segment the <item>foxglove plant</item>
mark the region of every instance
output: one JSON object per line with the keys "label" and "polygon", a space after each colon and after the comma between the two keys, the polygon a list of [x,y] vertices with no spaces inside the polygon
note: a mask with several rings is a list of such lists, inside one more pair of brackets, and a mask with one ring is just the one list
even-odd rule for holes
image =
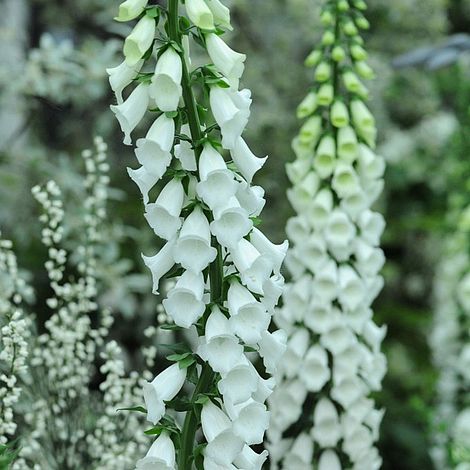
{"label": "foxglove plant", "polygon": [[[136,141],[135,154],[140,166],[127,171],[142,193],[147,221],[164,245],[154,256],[142,256],[153,276],[153,293],[158,294],[160,282],[165,276],[176,276],[176,282],[163,301],[165,312],[174,323],[171,327],[192,332],[198,336],[196,347],[167,357],[173,363],[144,386],[143,392],[148,419],[155,427],[147,432],[158,436],[148,452],[137,464],[137,468],[189,469],[193,467],[209,469],[228,468],[260,468],[268,453],[257,454],[249,447],[263,441],[269,415],[264,402],[273,390],[273,379],[264,377],[275,372],[279,352],[285,347],[283,332],[269,332],[273,310],[282,291],[283,279],[279,271],[287,249],[287,242],[276,246],[255,226],[265,202],[263,189],[250,183],[265,161],[252,153],[242,136],[250,115],[251,93],[246,89],[239,90],[239,82],[244,69],[245,55],[234,51],[220,38],[224,30],[231,29],[229,9],[218,0],[185,0],[185,16],[179,16],[180,0],[168,0],[166,7],[129,0],[122,5],[117,20],[138,20],[124,44],[124,63],[108,72],[119,104],[111,107],[125,135],[124,143],[131,144],[131,134],[146,114],[154,120],[145,137]],[[206,51],[210,59],[210,64],[192,68],[189,51],[190,43],[195,43]],[[245,354],[258,351],[267,372],[260,375]],[[182,425],[175,421],[173,410],[186,411]],[[133,86],[126,99],[121,101],[121,91],[133,82]],[[186,395],[185,384],[194,384],[190,399]],[[198,430],[202,430],[203,440],[196,448]]]}
{"label": "foxglove plant", "polygon": [[297,160],[287,165],[287,174],[293,185],[287,196],[297,214],[287,222],[287,233],[292,245],[285,262],[293,278],[283,294],[283,307],[276,311],[275,322],[288,333],[287,350],[278,368],[278,387],[268,400],[272,416],[268,437],[272,468],[282,468],[333,470],[347,468],[375,470],[381,466],[381,459],[375,446],[383,413],[374,407],[370,394],[380,389],[387,362],[380,350],[386,327],[378,327],[372,320],[371,304],[383,286],[383,280],[379,273],[384,263],[384,255],[378,244],[385,224],[382,215],[371,210],[371,206],[380,194],[383,186],[384,159],[374,153],[376,134],[375,120],[365,104],[368,93],[362,80],[374,77],[358,30],[369,27],[363,13],[367,5],[361,0],[330,0],[322,7],[321,20],[325,27],[320,46],[307,57],[306,66],[315,67],[313,86],[297,109],[297,117],[304,120],[299,135],[292,141]]}

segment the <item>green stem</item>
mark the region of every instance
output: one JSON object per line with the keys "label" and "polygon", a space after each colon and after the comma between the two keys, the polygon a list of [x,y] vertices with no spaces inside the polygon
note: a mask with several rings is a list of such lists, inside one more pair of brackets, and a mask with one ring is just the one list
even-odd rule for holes
{"label": "green stem", "polygon": [[[194,406],[187,413],[184,422],[181,437],[181,447],[178,462],[178,470],[190,470],[192,467],[192,461],[199,422],[199,417]],[[200,141],[205,136],[202,131],[195,97],[191,85],[190,75],[183,55],[182,60],[182,84],[184,104],[185,104],[191,136],[193,143]],[[217,256],[214,262],[210,265],[209,272],[211,291],[211,302],[221,302],[223,294],[223,260],[220,245],[216,245],[217,249]],[[179,0],[168,0],[168,22],[170,39],[182,48],[181,33],[179,29]],[[200,393],[207,393],[210,389],[214,379],[214,373],[208,364],[204,363],[202,370],[192,396],[192,403]],[[198,160],[202,149],[198,145],[194,150]]]}

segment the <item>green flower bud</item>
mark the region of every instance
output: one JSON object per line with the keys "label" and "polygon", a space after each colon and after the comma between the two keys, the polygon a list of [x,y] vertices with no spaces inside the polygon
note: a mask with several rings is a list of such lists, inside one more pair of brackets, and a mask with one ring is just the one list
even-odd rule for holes
{"label": "green flower bud", "polygon": [[313,67],[318,64],[322,56],[322,55],[321,51],[317,50],[313,50],[307,57],[304,62],[306,67]]}
{"label": "green flower bud", "polygon": [[317,98],[316,93],[310,92],[302,101],[297,108],[297,115],[298,119],[302,119],[310,115],[314,112],[317,107]]}
{"label": "green flower bud", "polygon": [[337,138],[338,140],[338,156],[344,161],[351,163],[355,161],[358,155],[358,142],[356,134],[352,127],[348,126],[339,129]]}
{"label": "green flower bud", "polygon": [[356,19],[355,22],[358,28],[365,30],[367,30],[370,28],[370,24],[368,20],[364,17],[363,16]]}
{"label": "green flower bud", "polygon": [[342,76],[345,87],[347,90],[353,93],[359,93],[362,85],[357,76],[354,72],[350,71],[346,71]]}
{"label": "green flower bud", "polygon": [[362,61],[367,59],[368,55],[364,48],[360,45],[359,44],[355,44],[351,46],[350,51],[353,58],[358,61]]}
{"label": "green flower bud", "polygon": [[356,36],[358,33],[358,31],[356,27],[352,21],[348,21],[344,23],[343,29],[346,35],[351,36]]}
{"label": "green flower bud", "polygon": [[313,164],[316,171],[321,178],[326,178],[332,174],[334,170],[336,163],[336,147],[334,138],[331,136],[326,136],[321,139],[319,146],[316,151]]}
{"label": "green flower bud", "polygon": [[328,83],[322,85],[318,91],[317,96],[317,101],[318,105],[323,106],[328,106],[332,103],[334,96],[334,90],[332,84]]}
{"label": "green flower bud", "polygon": [[362,61],[359,61],[355,63],[355,69],[359,75],[360,76],[365,79],[371,79],[375,78],[375,74],[373,70],[366,62]]}
{"label": "green flower bud", "polygon": [[320,17],[321,24],[324,26],[332,26],[334,23],[334,17],[330,10],[326,10],[324,11],[323,11]]}
{"label": "green flower bud", "polygon": [[335,36],[333,32],[331,31],[326,31],[323,35],[321,41],[323,45],[328,46],[334,44],[335,40]]}
{"label": "green flower bud", "polygon": [[299,138],[301,144],[315,144],[320,135],[321,130],[322,120],[320,116],[314,116],[309,118],[300,129]]}
{"label": "green flower bud", "polygon": [[318,66],[315,72],[315,77],[316,81],[321,82],[327,81],[331,76],[331,65],[326,62],[321,62]]}
{"label": "green flower bud", "polygon": [[341,62],[345,59],[346,55],[345,50],[340,46],[335,46],[333,49],[331,54],[334,61],[335,60],[337,62]]}
{"label": "green flower bud", "polygon": [[337,7],[340,12],[344,12],[349,10],[349,4],[347,0],[340,0],[337,5]]}
{"label": "green flower bud", "polygon": [[367,10],[367,5],[364,0],[354,0],[354,7],[358,9],[363,11]]}
{"label": "green flower bud", "polygon": [[347,108],[345,104],[341,101],[337,100],[334,103],[331,109],[330,120],[334,127],[340,128],[349,125],[349,113]]}

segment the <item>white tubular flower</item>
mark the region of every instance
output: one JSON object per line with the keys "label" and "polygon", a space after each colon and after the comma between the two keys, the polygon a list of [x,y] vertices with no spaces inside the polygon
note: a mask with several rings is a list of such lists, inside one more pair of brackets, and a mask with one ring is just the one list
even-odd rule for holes
{"label": "white tubular flower", "polygon": [[222,146],[226,149],[230,150],[234,148],[237,140],[241,135],[249,119],[251,102],[251,93],[249,90],[235,91],[231,89],[216,86],[211,88],[210,95],[210,101],[212,112],[217,123],[220,126],[222,134]]}
{"label": "white tubular flower", "polygon": [[234,336],[229,325],[229,321],[216,305],[214,306],[208,319],[206,324],[205,337],[201,338],[201,343],[197,351],[198,355],[209,363],[214,371],[225,374],[234,369],[235,365],[240,362],[243,352],[243,347],[239,342],[238,338]]}
{"label": "white tubular flower", "polygon": [[281,267],[287,252],[288,246],[288,242],[286,239],[282,244],[278,245],[272,243],[258,228],[253,228],[250,235],[250,241],[253,246],[257,249],[260,254],[265,256],[269,261],[273,267],[274,273],[279,273]]}
{"label": "white tubular flower", "polygon": [[225,401],[236,405],[237,404],[245,402],[256,393],[260,385],[261,378],[254,367],[245,356],[241,356],[240,361],[231,368],[227,373],[223,374],[221,379],[218,384],[218,389]]}
{"label": "white tubular flower", "polygon": [[235,458],[234,462],[237,468],[243,468],[255,470],[262,470],[263,465],[267,459],[268,453],[265,449],[261,454],[258,454],[249,447],[250,446],[245,445],[241,453]]}
{"label": "white tubular flower", "polygon": [[149,204],[149,192],[154,185],[159,181],[159,177],[155,175],[150,173],[142,166],[140,168],[136,169],[127,168],[128,176],[134,181],[138,187],[143,197],[144,204]]}
{"label": "white tubular flower", "polygon": [[147,420],[155,424],[162,418],[165,413],[165,402],[173,399],[180,391],[186,379],[187,369],[181,369],[177,363],[172,365],[163,371],[151,382],[145,382],[143,389],[144,398],[147,410]]}
{"label": "white tubular flower", "polygon": [[188,328],[193,324],[201,317],[205,310],[205,302],[203,301],[204,285],[204,279],[202,273],[195,274],[188,270],[179,278],[174,288],[168,293],[168,297],[163,301],[163,305],[167,314],[172,318],[175,324],[184,328]]}
{"label": "white tubular flower", "polygon": [[329,381],[331,374],[328,363],[328,356],[326,350],[319,345],[315,345],[310,348],[305,356],[301,367],[304,373],[299,376],[301,380],[304,384],[308,391],[317,392],[321,390],[325,384]]}
{"label": "white tubular flower", "polygon": [[287,341],[287,334],[282,330],[278,330],[273,333],[265,331],[261,333],[261,339],[259,342],[259,355],[263,358],[263,362],[267,372],[271,374],[276,374],[277,366],[287,347],[286,343]]}
{"label": "white tubular flower", "polygon": [[208,402],[203,406],[201,414],[201,422],[204,435],[208,443],[204,451],[204,456],[212,460],[220,465],[230,465],[242,450],[244,445],[242,438],[235,435],[232,428],[232,424],[228,416],[222,410],[212,403]]}
{"label": "white tubular flower", "polygon": [[156,24],[154,18],[147,16],[143,16],[126,39],[124,45],[124,54],[126,62],[131,67],[136,65],[142,58],[152,45],[155,37]]}
{"label": "white tubular flower", "polygon": [[161,250],[154,256],[148,257],[142,254],[142,257],[146,266],[150,269],[152,276],[153,285],[152,292],[157,295],[159,287],[159,283],[162,277],[173,267],[175,263],[173,255],[173,251],[175,244],[175,239],[167,242]]}
{"label": "white tubular flower", "polygon": [[318,401],[314,411],[314,427],[312,430],[312,436],[316,442],[317,442],[323,447],[335,447],[341,437],[341,426],[336,408],[332,402],[325,398],[323,398]]}
{"label": "white tubular flower", "polygon": [[215,66],[227,79],[230,85],[235,88],[238,88],[239,80],[243,73],[244,69],[244,63],[246,59],[246,55],[233,51],[217,34],[211,33],[206,35],[205,34],[205,39],[208,53]]}
{"label": "white tubular flower", "polygon": [[136,143],[137,147],[135,151],[136,157],[139,162],[146,170],[149,173],[160,179],[164,174],[171,161],[171,155],[170,151],[172,147],[175,133],[175,125],[173,119],[167,118],[163,113],[151,126],[144,139],[138,139]]}
{"label": "white tubular flower", "polygon": [[326,224],[333,208],[334,201],[333,198],[333,192],[326,188],[323,188],[316,194],[308,209],[307,213],[308,221],[314,229],[322,229]]}
{"label": "white tubular flower", "polygon": [[112,105],[111,109],[114,113],[120,125],[121,129],[124,134],[124,144],[131,145],[131,133],[140,122],[148,108],[150,99],[148,91],[148,84],[142,83],[136,87],[126,100],[122,103],[117,105]]}
{"label": "white tubular flower", "polygon": [[176,463],[174,445],[167,432],[162,432],[152,445],[144,458],[139,460],[136,465],[136,470],[174,470]]}
{"label": "white tubular flower", "polygon": [[218,0],[205,0],[205,2],[211,11],[213,15],[215,24],[226,29],[231,30],[233,29],[230,23],[230,10]]}
{"label": "white tubular flower", "polygon": [[178,229],[181,227],[181,220],[180,216],[183,205],[185,195],[183,186],[181,180],[173,179],[168,182],[159,195],[155,203],[145,205],[146,212],[144,214],[149,224],[153,229],[155,234],[167,240],[174,238]]}
{"label": "white tubular flower", "polygon": [[254,174],[262,168],[268,157],[260,158],[255,156],[251,151],[243,138],[239,137],[236,141],[233,149],[231,153],[234,162],[242,175],[249,184],[252,181]]}
{"label": "white tubular flower", "polygon": [[194,25],[201,29],[206,30],[212,30],[215,28],[214,23],[214,17],[212,12],[204,0],[187,0],[185,3],[187,15]]}
{"label": "white tubular flower", "polygon": [[265,204],[264,194],[265,194],[264,190],[259,186],[251,186],[245,181],[241,181],[238,185],[236,196],[241,205],[249,214],[251,216],[257,217],[261,212]]}
{"label": "white tubular flower", "polygon": [[123,103],[122,93],[125,88],[135,79],[138,74],[143,64],[143,61],[139,61],[138,63],[133,66],[129,66],[124,60],[120,65],[112,68],[107,68],[106,71],[109,76],[109,81],[111,88],[115,94],[118,105]]}
{"label": "white tubular flower", "polygon": [[236,197],[232,196],[215,207],[214,212],[214,220],[210,225],[211,231],[221,245],[228,248],[236,246],[242,238],[248,234],[253,227],[253,223],[245,209],[241,207],[239,202]]}
{"label": "white tubular flower", "polygon": [[342,466],[339,458],[336,452],[331,450],[323,451],[319,459],[318,470],[342,470]]}
{"label": "white tubular flower", "polygon": [[200,181],[197,186],[197,193],[206,204],[212,209],[216,208],[219,205],[225,203],[230,198],[235,195],[237,188],[233,173],[228,168],[222,156],[212,145],[206,143],[199,159],[199,171]]}
{"label": "white tubular flower", "polygon": [[182,79],[182,64],[180,55],[171,47],[168,47],[162,55],[158,59],[154,74],[152,77],[152,83],[149,90],[150,97],[154,99],[158,108],[164,112],[174,111],[178,108],[178,104],[182,94],[181,77]]}
{"label": "white tubular flower", "polygon": [[148,0],[125,0],[119,7],[119,11],[118,16],[114,18],[117,21],[123,22],[130,21],[136,18],[141,14],[148,3]]}
{"label": "white tubular flower", "polygon": [[200,272],[204,269],[215,259],[217,252],[215,248],[211,246],[211,240],[209,222],[200,207],[195,207],[191,214],[186,218],[181,229],[174,251],[174,256],[175,262],[180,263],[183,267],[196,273]]}

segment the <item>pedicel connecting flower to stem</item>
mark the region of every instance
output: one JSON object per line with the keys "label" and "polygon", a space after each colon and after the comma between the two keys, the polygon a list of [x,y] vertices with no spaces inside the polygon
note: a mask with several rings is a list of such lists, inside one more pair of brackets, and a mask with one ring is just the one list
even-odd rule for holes
{"label": "pedicel connecting flower to stem", "polygon": [[[257,454],[250,446],[261,443],[270,418],[264,401],[273,391],[276,364],[285,347],[285,334],[269,329],[274,308],[283,290],[280,268],[287,250],[287,242],[276,246],[257,228],[259,215],[265,203],[263,188],[251,184],[254,175],[267,160],[254,155],[242,136],[250,115],[251,93],[246,89],[239,90],[239,82],[244,69],[245,55],[232,50],[220,36],[230,28],[230,10],[218,0],[168,0],[166,6],[150,5],[144,0],[126,0],[119,9],[118,21],[138,21],[124,43],[124,63],[107,71],[118,103],[112,107],[124,134],[124,144],[132,144],[131,135],[145,117],[152,121],[145,136],[136,140],[135,154],[140,167],[127,171],[142,192],[147,222],[164,244],[154,256],[142,256],[153,276],[153,293],[158,294],[161,278],[176,276],[176,283],[163,301],[165,312],[174,323],[170,327],[195,333],[198,339],[195,350],[174,347],[175,353],[167,357],[174,363],[143,386],[147,417],[154,427],[146,433],[157,436],[146,456],[137,462],[136,469],[260,469],[268,453]],[[211,62],[196,68],[191,65],[190,47],[203,47]],[[265,370],[258,372],[247,356],[248,352],[260,354]],[[184,421],[179,423],[174,411],[184,412]],[[180,3],[184,3],[185,15],[179,16]],[[122,92],[131,89],[125,100]]]}
{"label": "pedicel connecting flower to stem", "polygon": [[380,350],[386,327],[378,327],[372,320],[373,313],[370,307],[384,283],[379,273],[385,261],[379,242],[385,224],[382,215],[370,209],[383,189],[384,159],[374,153],[376,134],[375,120],[366,104],[368,92],[362,80],[372,78],[375,74],[366,62],[367,56],[359,30],[368,28],[368,23],[363,14],[367,4],[361,0],[329,0],[324,3],[321,19],[325,28],[320,45],[306,58],[306,65],[314,68],[314,84],[296,112],[304,122],[292,145],[297,160],[287,165],[287,174],[293,186],[288,191],[288,197],[297,214],[288,221],[286,230],[292,245],[285,262],[293,278],[283,294],[283,307],[276,311],[275,322],[288,333],[287,350],[278,368],[277,377],[278,386],[269,399],[271,418],[268,439],[272,469],[306,469],[335,470],[345,468],[374,470],[380,467],[381,459],[374,444],[377,440],[383,411],[376,409],[369,394],[380,389],[387,362]]}

